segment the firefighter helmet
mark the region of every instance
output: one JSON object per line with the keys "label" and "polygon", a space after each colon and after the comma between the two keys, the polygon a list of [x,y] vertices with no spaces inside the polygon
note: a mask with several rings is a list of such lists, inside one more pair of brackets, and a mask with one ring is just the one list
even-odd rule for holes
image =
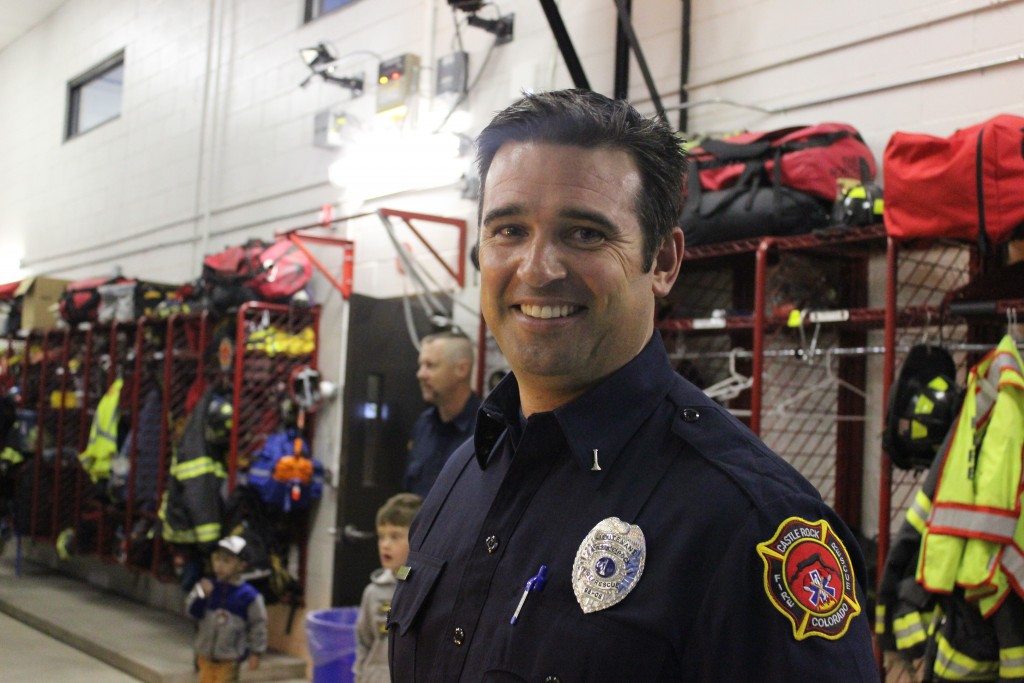
{"label": "firefighter helmet", "polygon": [[832,222],[837,225],[856,226],[868,225],[880,222],[883,214],[883,193],[881,188],[873,183],[868,182],[861,184],[857,184],[844,189],[837,198],[833,206]]}
{"label": "firefighter helmet", "polygon": [[233,406],[229,399],[215,394],[210,401],[206,417],[205,432],[205,437],[207,444],[215,446],[226,446],[229,441],[233,423]]}
{"label": "firefighter helmet", "polygon": [[891,390],[884,441],[885,447],[894,465],[902,469],[920,469],[929,467],[937,454],[939,448],[955,419],[959,408],[960,394],[955,382],[956,366],[950,354],[942,347],[919,344],[911,349]]}

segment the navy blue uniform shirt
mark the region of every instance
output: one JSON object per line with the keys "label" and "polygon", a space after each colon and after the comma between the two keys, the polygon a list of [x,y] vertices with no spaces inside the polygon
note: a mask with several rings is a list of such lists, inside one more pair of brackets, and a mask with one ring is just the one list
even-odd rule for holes
{"label": "navy blue uniform shirt", "polygon": [[[636,358],[571,403],[522,422],[516,380],[509,375],[481,405],[474,442],[465,444],[450,458],[411,529],[407,576],[398,584],[390,618],[392,674],[396,681],[562,680],[852,681],[877,680],[862,584],[866,568],[852,535],[809,483],[722,408],[673,372],[657,335]],[[612,516],[640,527],[646,539],[646,558],[642,575],[618,603],[585,615],[572,588],[573,563],[580,544],[597,523]],[[509,624],[525,585],[546,564],[547,585],[527,598],[515,624]],[[802,605],[838,594],[843,600],[832,612],[811,613]],[[805,538],[825,529],[822,520],[833,530],[826,546]],[[598,450],[600,471],[592,470],[594,449]]]}
{"label": "navy blue uniform shirt", "polygon": [[414,424],[410,440],[409,460],[403,481],[403,490],[425,497],[450,456],[457,448],[471,437],[474,429],[476,415],[480,405],[480,400],[475,393],[470,395],[461,412],[449,422],[442,422],[436,407],[432,406],[423,412]]}

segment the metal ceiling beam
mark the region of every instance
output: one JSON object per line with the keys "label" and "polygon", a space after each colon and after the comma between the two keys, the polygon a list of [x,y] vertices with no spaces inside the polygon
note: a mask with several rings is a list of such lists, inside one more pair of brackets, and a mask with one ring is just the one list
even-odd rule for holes
{"label": "metal ceiling beam", "polygon": [[632,26],[628,4],[629,0],[615,0],[619,21],[619,27],[633,51],[639,68],[646,84],[653,104],[660,118],[666,125],[670,125],[667,116],[638,40]]}
{"label": "metal ceiling beam", "polygon": [[545,14],[557,44],[571,76],[575,87],[590,90],[591,88],[575,49],[566,29],[558,8],[554,0],[540,0],[540,4]]}

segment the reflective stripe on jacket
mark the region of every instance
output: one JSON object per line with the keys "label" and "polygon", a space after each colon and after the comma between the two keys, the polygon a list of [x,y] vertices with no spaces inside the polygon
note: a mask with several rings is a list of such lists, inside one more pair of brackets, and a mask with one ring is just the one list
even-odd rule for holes
{"label": "reflective stripe on jacket", "polygon": [[174,451],[167,487],[158,513],[161,521],[161,536],[168,542],[182,544],[201,544],[214,543],[221,537],[222,501],[220,493],[221,485],[226,477],[224,466],[220,459],[211,455],[210,448],[205,439],[207,416],[213,393],[209,390],[199,401],[188,419],[181,438]]}

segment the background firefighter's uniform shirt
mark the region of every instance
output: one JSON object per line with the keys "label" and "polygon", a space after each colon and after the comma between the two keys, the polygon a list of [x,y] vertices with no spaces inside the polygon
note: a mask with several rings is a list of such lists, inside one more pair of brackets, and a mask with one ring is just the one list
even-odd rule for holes
{"label": "background firefighter's uniform shirt", "polygon": [[[772,538],[785,519],[826,520],[849,551],[857,581],[865,576],[864,562],[851,533],[805,480],[720,407],[672,371],[660,339],[654,338],[636,358],[572,403],[522,422],[515,378],[508,376],[481,407],[474,442],[464,445],[450,459],[412,527],[407,577],[398,584],[391,615],[392,671],[395,680],[477,680],[513,675],[522,679],[601,680],[877,680],[867,620],[862,613],[852,617],[844,634],[835,641],[815,636],[795,640],[791,622],[773,604],[764,586],[764,565],[756,546]],[[647,546],[643,574],[621,602],[585,615],[571,587],[573,561],[579,547],[594,525],[611,516],[641,528]],[[542,564],[548,566],[546,588],[529,594],[514,626],[509,623],[527,582]],[[594,448],[599,452],[600,471],[592,471]],[[857,585],[857,600],[864,605],[862,586]]]}
{"label": "background firefighter's uniform shirt", "polygon": [[462,409],[450,422],[443,422],[436,406],[429,407],[419,416],[411,432],[408,464],[403,479],[403,490],[425,497],[450,456],[456,448],[472,436],[480,400],[475,393],[470,395]]}

